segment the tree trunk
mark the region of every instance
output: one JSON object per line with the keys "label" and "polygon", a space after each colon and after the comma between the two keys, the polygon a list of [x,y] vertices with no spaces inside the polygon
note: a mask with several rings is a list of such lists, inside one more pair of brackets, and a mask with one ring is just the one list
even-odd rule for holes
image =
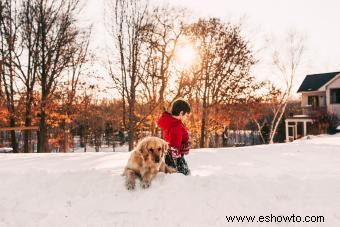
{"label": "tree trunk", "polygon": [[202,148],[206,147],[207,138],[206,129],[206,125],[208,117],[208,105],[207,101],[208,97],[207,92],[208,94],[208,78],[206,77],[205,79],[203,99],[202,109],[203,109],[202,113],[201,122],[201,127],[200,132],[201,130],[200,137],[200,148]]}
{"label": "tree trunk", "polygon": [[[270,133],[269,144],[273,144],[274,143],[274,139],[278,126],[280,123],[284,113],[285,113],[285,110],[288,103],[288,97],[284,104],[281,110],[281,112],[278,117],[276,123],[274,120],[273,123],[275,124],[274,127],[271,128]],[[289,92],[290,94],[290,89]]]}
{"label": "tree trunk", "polygon": [[122,101],[122,105],[123,111],[122,115],[123,119],[123,125],[125,131],[126,128],[126,114],[125,116],[126,110],[126,106],[125,102],[126,103],[125,91],[123,88]]}
{"label": "tree trunk", "polygon": [[[32,152],[31,139],[32,134],[30,130],[25,130],[24,133],[24,153],[30,153]],[[31,102],[28,100],[26,103],[25,120],[25,125],[26,127],[31,126],[32,122],[30,115],[31,113]]]}
{"label": "tree trunk", "polygon": [[[18,149],[18,144],[16,139],[16,135],[14,130],[11,130],[11,144],[13,151],[13,153],[17,153],[19,152]],[[10,117],[10,127],[15,127],[15,119],[12,117]]]}
{"label": "tree trunk", "polygon": [[[134,146],[135,134],[135,126],[133,121],[129,116],[130,120],[129,118],[128,128],[128,132],[129,144],[128,142],[129,147],[129,151],[132,151]],[[131,117],[133,118],[132,115]]]}
{"label": "tree trunk", "polygon": [[135,82],[137,78],[135,70],[135,66],[132,66],[134,74],[131,76],[130,95],[130,99],[128,99],[128,103],[129,105],[128,109],[129,113],[128,118],[128,125],[129,147],[129,151],[132,151],[134,146],[135,135],[136,125],[135,106],[136,102],[136,89]]}
{"label": "tree trunk", "polygon": [[42,110],[40,114],[39,130],[38,137],[38,153],[44,153],[48,152],[48,148],[47,133],[46,118],[46,114],[44,110]]}
{"label": "tree trunk", "polygon": [[135,115],[134,111],[135,101],[134,97],[132,94],[132,98],[129,103],[129,113],[128,130],[129,144],[129,151],[132,151],[134,146],[135,134]]}
{"label": "tree trunk", "polygon": [[208,116],[206,104],[205,99],[203,102],[203,110],[201,120],[200,137],[200,148],[202,148],[206,147],[206,139],[207,137],[206,132],[207,114]]}
{"label": "tree trunk", "polygon": [[[30,153],[32,152],[31,139],[31,135],[32,135],[30,130],[25,130],[24,133],[24,153]],[[31,125],[30,119],[28,118],[26,118],[25,121],[25,125],[26,127]]]}
{"label": "tree trunk", "polygon": [[69,131],[68,127],[66,126],[63,132],[63,137],[64,135],[63,141],[64,139],[63,146],[63,151],[64,153],[68,152],[70,147],[69,138],[70,138]]}

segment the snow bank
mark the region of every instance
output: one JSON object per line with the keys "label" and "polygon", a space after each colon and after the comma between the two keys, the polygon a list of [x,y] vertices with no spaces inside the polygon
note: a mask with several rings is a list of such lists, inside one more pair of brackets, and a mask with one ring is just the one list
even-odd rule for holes
{"label": "snow bank", "polygon": [[[193,150],[187,159],[193,175],[187,177],[180,174],[167,175],[159,174],[152,183],[151,188],[142,190],[137,183],[137,190],[130,192],[125,189],[124,180],[121,174],[130,153],[124,152],[78,153],[62,154],[0,154],[0,227],[21,227],[70,226],[74,227],[113,226],[243,226],[340,226],[340,135],[315,137],[288,144],[265,145],[250,147]],[[249,215],[264,216],[275,215],[324,216],[325,223],[292,223],[228,222],[226,216],[242,216]]]}
{"label": "snow bank", "polygon": [[8,153],[13,151],[14,150],[10,147],[0,147],[0,153]]}

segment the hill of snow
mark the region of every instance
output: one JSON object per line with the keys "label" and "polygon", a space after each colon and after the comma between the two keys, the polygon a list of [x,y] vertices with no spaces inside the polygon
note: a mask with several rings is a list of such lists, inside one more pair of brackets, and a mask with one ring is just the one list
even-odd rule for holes
{"label": "hill of snow", "polygon": [[[149,189],[141,189],[138,183],[136,191],[127,191],[124,186],[124,179],[121,174],[129,156],[129,152],[116,152],[52,154],[0,154],[0,227],[61,227],[152,226],[298,226],[333,226],[340,226],[340,134],[332,136],[322,136],[305,138],[294,143],[235,148],[192,150],[187,160],[192,172],[191,176],[176,174],[169,175],[158,174]],[[229,216],[255,216],[254,222],[248,221],[228,220]],[[307,220],[314,220],[322,215],[324,222],[303,222]],[[286,217],[296,217],[289,222],[282,220]]]}

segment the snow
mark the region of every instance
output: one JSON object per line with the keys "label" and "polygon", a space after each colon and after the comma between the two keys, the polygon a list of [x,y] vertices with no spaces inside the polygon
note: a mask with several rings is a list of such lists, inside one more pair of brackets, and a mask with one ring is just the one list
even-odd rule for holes
{"label": "snow", "polygon": [[[192,176],[158,174],[149,189],[142,189],[138,183],[136,191],[127,191],[124,186],[124,179],[121,174],[129,156],[129,152],[98,152],[55,154],[0,154],[0,227],[16,227],[75,226],[79,227],[112,226],[287,226],[340,226],[340,134],[332,135],[311,136],[292,143],[233,148],[192,150],[187,160],[192,172]],[[306,223],[298,222],[292,223],[228,222],[225,216],[266,215],[275,215],[324,216],[325,223]]]}
{"label": "snow", "polygon": [[0,147],[0,153],[5,153],[12,152],[13,149],[10,147]]}

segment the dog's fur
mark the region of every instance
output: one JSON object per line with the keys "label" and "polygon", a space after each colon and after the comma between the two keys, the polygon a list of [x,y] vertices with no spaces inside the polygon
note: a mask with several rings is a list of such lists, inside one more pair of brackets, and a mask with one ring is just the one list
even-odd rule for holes
{"label": "dog's fur", "polygon": [[167,142],[157,137],[146,137],[139,142],[136,147],[132,152],[124,171],[123,175],[126,176],[126,186],[129,191],[135,188],[136,177],[141,177],[141,186],[144,188],[148,188],[150,185],[152,180],[158,172],[172,173],[177,172],[175,169],[170,167],[165,164],[165,155],[168,149],[168,145]]}

